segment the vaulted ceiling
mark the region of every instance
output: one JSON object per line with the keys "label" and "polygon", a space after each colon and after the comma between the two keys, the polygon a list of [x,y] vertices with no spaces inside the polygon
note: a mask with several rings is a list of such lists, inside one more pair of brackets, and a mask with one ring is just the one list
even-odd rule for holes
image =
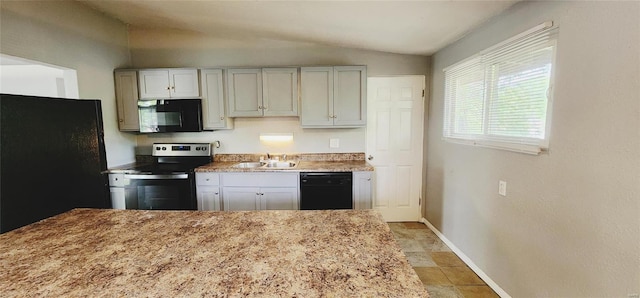
{"label": "vaulted ceiling", "polygon": [[266,39],[363,49],[402,54],[429,55],[455,41],[474,28],[513,5],[517,0],[489,1],[216,1],[212,0],[198,1],[176,0],[166,1],[112,0],[77,0],[135,28],[147,28],[191,31],[219,38],[248,39]]}

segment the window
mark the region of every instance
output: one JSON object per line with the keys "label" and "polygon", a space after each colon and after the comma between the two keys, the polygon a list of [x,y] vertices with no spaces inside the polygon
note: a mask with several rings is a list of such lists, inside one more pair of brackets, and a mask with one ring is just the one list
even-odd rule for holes
{"label": "window", "polygon": [[444,136],[445,140],[459,143],[496,148],[533,154],[537,154],[548,148],[548,131],[550,116],[550,101],[556,43],[556,29],[550,29],[552,22],[547,22],[506,41],[445,69],[445,99]]}

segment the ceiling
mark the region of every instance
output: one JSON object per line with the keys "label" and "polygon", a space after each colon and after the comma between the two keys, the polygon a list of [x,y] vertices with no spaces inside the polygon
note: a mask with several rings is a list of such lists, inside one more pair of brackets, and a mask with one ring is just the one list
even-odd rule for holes
{"label": "ceiling", "polygon": [[77,0],[135,28],[147,28],[191,31],[220,38],[259,40],[267,39],[371,50],[403,54],[430,55],[463,36],[474,28],[513,5],[518,0],[466,1],[307,1],[198,1],[176,0],[169,1],[111,0]]}

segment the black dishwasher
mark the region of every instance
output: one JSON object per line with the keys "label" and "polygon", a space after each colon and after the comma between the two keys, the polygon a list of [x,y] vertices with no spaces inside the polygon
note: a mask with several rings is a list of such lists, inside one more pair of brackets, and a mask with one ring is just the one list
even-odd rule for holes
{"label": "black dishwasher", "polygon": [[300,205],[300,210],[348,209],[353,209],[352,186],[352,172],[302,172],[300,175],[300,188],[301,192]]}

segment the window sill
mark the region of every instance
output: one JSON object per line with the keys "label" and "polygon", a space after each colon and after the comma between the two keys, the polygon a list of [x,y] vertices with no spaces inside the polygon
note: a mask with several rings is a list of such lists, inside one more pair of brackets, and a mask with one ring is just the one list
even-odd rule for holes
{"label": "window sill", "polygon": [[444,137],[443,140],[450,143],[466,145],[495,149],[503,150],[512,152],[528,154],[529,155],[539,155],[544,152],[547,152],[547,148],[536,145],[520,144],[495,141],[483,140],[471,140],[455,138]]}

